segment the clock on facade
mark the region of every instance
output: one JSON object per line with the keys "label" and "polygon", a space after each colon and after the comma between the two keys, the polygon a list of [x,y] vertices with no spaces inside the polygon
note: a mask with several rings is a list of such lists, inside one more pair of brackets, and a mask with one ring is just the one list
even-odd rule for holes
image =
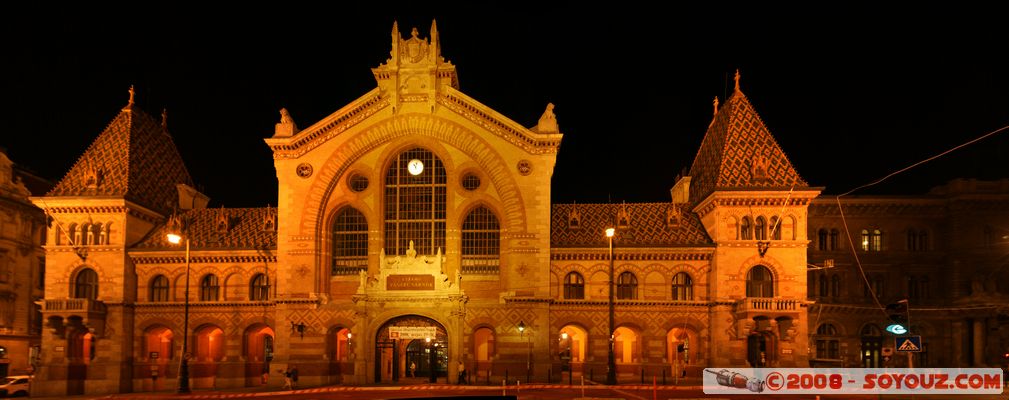
{"label": "clock on facade", "polygon": [[424,168],[423,162],[417,159],[413,159],[408,162],[407,168],[410,174],[415,176],[421,174]]}

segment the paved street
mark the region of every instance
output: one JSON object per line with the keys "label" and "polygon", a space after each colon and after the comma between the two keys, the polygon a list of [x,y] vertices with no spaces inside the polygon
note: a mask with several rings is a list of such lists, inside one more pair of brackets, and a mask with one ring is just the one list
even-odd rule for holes
{"label": "paved street", "polygon": [[[99,396],[79,396],[58,398],[87,399],[236,399],[246,398],[267,399],[398,399],[421,398],[447,398],[463,396],[500,396],[504,393],[522,400],[551,400],[583,398],[641,400],[662,399],[816,399],[815,395],[800,395],[786,396],[766,394],[747,394],[731,396],[709,396],[704,394],[698,386],[674,388],[660,386],[653,392],[651,387],[639,385],[623,385],[612,387],[597,385],[586,385],[583,392],[580,386],[534,384],[520,389],[510,385],[504,392],[501,387],[483,386],[441,385],[382,386],[347,387],[336,386],[313,388],[291,391],[260,391],[244,390],[222,391],[196,391],[189,395],[179,395],[169,392],[122,394]],[[1009,399],[1009,391],[1000,395],[962,395],[952,396],[946,395],[914,396],[913,400],[940,399],[970,400],[991,399]],[[907,395],[857,396],[834,395],[820,397],[820,399],[865,399],[913,399]]]}

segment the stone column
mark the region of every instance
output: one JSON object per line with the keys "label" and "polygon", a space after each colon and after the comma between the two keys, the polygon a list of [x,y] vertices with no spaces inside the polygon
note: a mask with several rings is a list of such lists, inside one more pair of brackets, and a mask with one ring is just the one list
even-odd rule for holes
{"label": "stone column", "polygon": [[976,368],[984,365],[985,333],[984,319],[975,319],[973,322],[973,364]]}
{"label": "stone column", "polygon": [[964,361],[967,359],[964,353],[964,329],[965,327],[963,321],[954,321],[951,325],[952,356],[952,367],[961,367],[965,365]]}

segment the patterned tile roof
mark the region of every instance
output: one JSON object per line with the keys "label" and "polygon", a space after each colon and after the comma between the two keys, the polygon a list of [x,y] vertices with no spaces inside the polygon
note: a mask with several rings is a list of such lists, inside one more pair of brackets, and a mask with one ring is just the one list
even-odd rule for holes
{"label": "patterned tile roof", "polygon": [[[200,209],[190,210],[180,215],[182,221],[188,221],[191,249],[230,249],[234,250],[263,249],[277,249],[276,218],[276,209],[268,208],[232,208]],[[178,245],[169,243],[166,238],[167,230],[166,224],[162,224],[155,229],[142,241],[134,247],[139,248],[177,248]],[[272,218],[274,230],[266,230],[266,220]],[[225,222],[226,226],[220,226],[219,222]]]}
{"label": "patterned tile roof", "polygon": [[809,186],[798,174],[764,123],[743,93],[737,90],[718,111],[707,131],[690,170],[691,181],[690,200],[695,204],[716,190],[751,189],[776,189],[803,188]]}
{"label": "patterned tile roof", "polygon": [[[618,229],[617,235],[622,247],[664,247],[708,245],[712,243],[698,217],[685,204],[675,205],[671,203],[627,203],[623,204],[552,204],[551,225],[551,240],[553,247],[592,247],[607,246],[605,228],[615,226],[614,221],[622,214],[626,217],[627,229]],[[573,228],[570,223],[571,217],[578,217],[578,228]]]}
{"label": "patterned tile roof", "polygon": [[192,186],[192,180],[171,137],[156,120],[135,106],[129,106],[121,111],[95,140],[56,186],[49,192],[47,196],[120,196],[157,211],[167,212],[178,202],[176,183],[183,183]]}

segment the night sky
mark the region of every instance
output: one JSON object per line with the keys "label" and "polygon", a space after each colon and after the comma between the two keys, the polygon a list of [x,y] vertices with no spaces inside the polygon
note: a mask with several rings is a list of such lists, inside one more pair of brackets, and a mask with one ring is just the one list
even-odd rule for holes
{"label": "night sky", "polygon": [[[445,58],[457,66],[462,91],[527,127],[534,125],[548,102],[553,102],[564,137],[553,179],[553,202],[666,201],[677,174],[690,166],[712,116],[712,97],[731,93],[734,69],[741,69],[742,88],[803,178],[813,186],[826,186],[826,193],[840,193],[1009,124],[1009,34],[1001,11],[979,7],[958,9],[913,3],[890,9],[852,3],[783,9],[663,4],[661,9],[632,4],[625,9],[591,8],[582,4],[491,3],[420,6],[403,3],[372,9],[338,6],[299,12],[282,6],[257,9],[187,9],[168,5],[156,10],[47,8],[8,14],[2,24],[0,144],[15,162],[57,182],[126,103],[129,85],[136,85],[138,105],[153,116],[168,108],[169,128],[196,183],[211,197],[212,206],[240,207],[276,204],[277,187],[271,153],[262,139],[270,136],[284,106],[302,129],[377,86],[370,70],[389,58],[391,25],[396,19],[405,37],[415,25],[426,37],[432,18],[437,18]],[[1009,130],[862,193],[921,193],[954,177],[1009,178]]]}

